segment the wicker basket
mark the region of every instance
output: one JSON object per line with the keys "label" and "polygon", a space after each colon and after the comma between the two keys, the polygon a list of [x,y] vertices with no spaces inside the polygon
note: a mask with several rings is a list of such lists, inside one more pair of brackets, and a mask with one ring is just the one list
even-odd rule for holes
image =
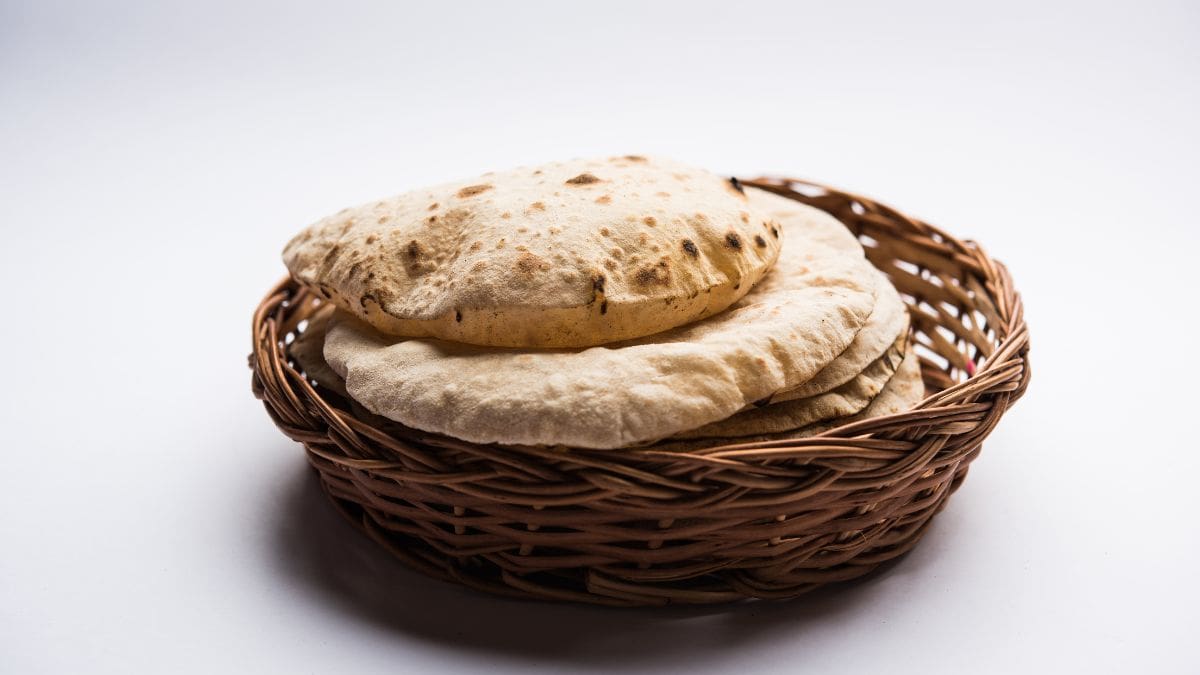
{"label": "wicker basket", "polygon": [[479,445],[382,422],[333,392],[312,385],[288,360],[284,346],[322,302],[286,279],[263,300],[253,318],[253,390],[283,433],[302,444],[331,501],[358,527],[410,566],[438,578],[505,595],[617,605],[726,602],[745,598],[788,598],[825,584],[857,578],[912,549],[961,480],[1001,415],[1023,394],[1029,380],[1028,337],[1020,299],[1005,268],[972,242],[962,241],[872,200],[807,182],[777,178],[746,182],[833,213],[860,237],[872,262],[888,275],[909,304],[928,397],[911,412],[866,420],[802,440],[734,444],[692,452],[665,452],[653,448],[598,451]]}

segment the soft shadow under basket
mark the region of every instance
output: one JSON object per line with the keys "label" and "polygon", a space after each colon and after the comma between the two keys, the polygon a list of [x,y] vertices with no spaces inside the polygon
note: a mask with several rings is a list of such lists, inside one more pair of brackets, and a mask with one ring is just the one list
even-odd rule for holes
{"label": "soft shadow under basket", "polygon": [[1029,381],[1028,338],[1021,301],[1004,266],[986,255],[975,242],[963,241],[875,201],[806,181],[766,178],[745,182],[830,212],[860,238],[871,261],[888,275],[908,303],[928,397],[910,412],[865,420],[800,440],[732,444],[696,451],[551,449],[474,444],[360,416],[346,399],[309,381],[288,359],[285,345],[323,301],[285,279],[262,301],[253,318],[253,390],[284,434],[302,443],[327,495],[349,520],[406,564],[431,576],[510,596],[620,605],[727,602],[744,598],[788,598],[825,584],[857,578],[910,550],[964,478],[981,445],[1006,410],[1023,395]]}

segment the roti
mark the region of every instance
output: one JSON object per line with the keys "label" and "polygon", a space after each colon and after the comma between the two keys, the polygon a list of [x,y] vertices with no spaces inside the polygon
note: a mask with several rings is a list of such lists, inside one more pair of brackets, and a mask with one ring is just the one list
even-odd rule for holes
{"label": "roti", "polygon": [[625,156],[556,163],[517,169],[415,191],[341,211],[306,228],[287,245],[282,256],[294,279],[386,335],[428,337],[484,346],[550,348],[585,347],[648,336],[716,314],[749,293],[778,259],[784,228],[755,209],[738,181],[666,160]]}
{"label": "roti", "polygon": [[907,347],[907,334],[898,337],[886,352],[847,382],[829,391],[808,397],[773,403],[745,410],[728,418],[677,434],[675,438],[733,437],[786,432],[822,421],[858,413],[870,404],[893,376],[904,357]]}
{"label": "roti", "polygon": [[820,435],[840,427],[868,419],[905,412],[912,409],[924,399],[925,393],[920,366],[920,360],[914,349],[910,348],[892,377],[866,408],[854,415],[826,420],[780,433],[765,433],[733,438],[711,438],[664,441],[649,447],[655,450],[684,453],[701,451],[710,448],[732,444],[756,443],[806,438]]}

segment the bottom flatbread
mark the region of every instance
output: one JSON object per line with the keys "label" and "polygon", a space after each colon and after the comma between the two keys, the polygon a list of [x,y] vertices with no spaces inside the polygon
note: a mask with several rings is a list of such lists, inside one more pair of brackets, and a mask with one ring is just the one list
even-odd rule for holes
{"label": "bottom flatbread", "polygon": [[921,376],[920,361],[914,350],[910,348],[893,376],[869,405],[857,414],[828,420],[780,433],[768,433],[732,438],[711,438],[680,440],[670,439],[648,447],[666,452],[693,452],[717,446],[739,443],[752,443],[805,438],[822,434],[835,428],[872,418],[901,413],[910,410],[925,398],[924,384]]}
{"label": "bottom flatbread", "polygon": [[826,420],[852,415],[866,408],[878,395],[896,372],[905,355],[908,337],[907,333],[898,336],[885,352],[849,381],[829,391],[808,397],[771,403],[761,407],[746,409],[726,419],[717,421],[692,430],[681,432],[671,437],[679,439],[717,437],[726,438],[788,431]]}
{"label": "bottom flatbread", "polygon": [[[737,430],[747,433],[733,437],[725,436],[666,440],[652,446],[656,449],[682,452],[720,445],[807,437],[820,434],[836,427],[874,417],[896,414],[911,409],[925,397],[918,356],[909,345],[894,371],[865,407],[855,414],[832,417],[813,416],[816,421],[801,425],[794,425],[796,419],[804,419],[806,413],[776,408],[780,415],[772,416],[775,406],[794,406],[810,399],[774,404],[746,412],[755,413],[753,422],[748,418],[738,424]],[[329,390],[346,396],[341,378],[325,363],[322,348],[330,312],[319,312],[311,318],[306,329],[288,348],[288,352],[308,377]],[[876,364],[898,351],[895,344]]]}
{"label": "bottom flatbread", "polygon": [[321,308],[308,319],[307,326],[287,348],[287,353],[309,379],[319,385],[344,397],[348,397],[342,378],[328,365],[323,355],[324,342],[328,327],[329,320],[336,308],[330,304]]}

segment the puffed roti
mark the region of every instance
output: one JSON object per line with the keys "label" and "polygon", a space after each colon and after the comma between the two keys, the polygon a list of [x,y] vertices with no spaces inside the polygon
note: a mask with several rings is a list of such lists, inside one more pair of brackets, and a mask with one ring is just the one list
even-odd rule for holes
{"label": "puffed roti", "polygon": [[770,217],[756,212],[739,182],[667,160],[625,156],[548,164],[483,175],[475,179],[418,190],[339,212],[306,228],[287,245],[282,256],[293,278],[383,333],[403,337],[429,337],[484,346],[554,348],[591,346],[652,335],[721,312],[749,292],[778,259],[783,231]]}

